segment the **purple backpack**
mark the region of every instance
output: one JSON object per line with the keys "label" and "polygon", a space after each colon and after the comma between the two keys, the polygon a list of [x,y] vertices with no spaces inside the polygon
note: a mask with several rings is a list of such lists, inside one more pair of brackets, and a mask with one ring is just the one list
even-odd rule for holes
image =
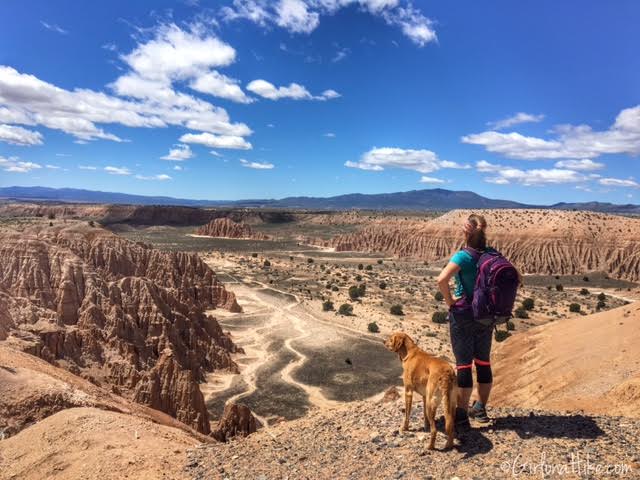
{"label": "purple backpack", "polygon": [[478,271],[471,305],[475,321],[487,326],[505,323],[512,317],[512,310],[514,305],[519,284],[519,275],[515,267],[498,251],[490,249],[481,254],[472,248],[463,249],[476,260]]}

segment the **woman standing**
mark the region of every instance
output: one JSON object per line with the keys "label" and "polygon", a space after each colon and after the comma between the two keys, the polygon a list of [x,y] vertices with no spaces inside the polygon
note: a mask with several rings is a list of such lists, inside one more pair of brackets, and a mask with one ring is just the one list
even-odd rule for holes
{"label": "woman standing", "polygon": [[[458,391],[456,415],[456,425],[469,426],[469,416],[482,423],[489,421],[486,411],[493,380],[490,359],[493,330],[492,326],[486,326],[474,321],[473,314],[470,306],[477,274],[477,261],[481,254],[488,250],[485,230],[487,226],[486,220],[482,215],[471,214],[463,226],[465,241],[465,248],[455,253],[440,274],[437,280],[438,286],[449,309],[450,337],[456,362]],[[475,363],[477,383],[477,399],[470,408],[469,403],[473,388],[472,368]],[[449,284],[452,276],[455,280],[455,289],[452,295]]]}

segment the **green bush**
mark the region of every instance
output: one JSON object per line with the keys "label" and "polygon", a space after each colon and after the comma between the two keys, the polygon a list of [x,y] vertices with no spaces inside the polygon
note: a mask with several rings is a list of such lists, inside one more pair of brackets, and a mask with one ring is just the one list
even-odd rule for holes
{"label": "green bush", "polygon": [[271,266],[271,262],[267,259],[266,259],[263,264],[264,267],[267,268]]}
{"label": "green bush", "polygon": [[364,266],[361,262],[360,265],[359,263],[357,267],[358,269],[359,270],[363,270],[364,268]]}
{"label": "green bush", "polygon": [[403,309],[402,305],[397,304],[390,306],[390,312],[392,315],[396,315],[400,316],[404,315]]}
{"label": "green bush", "polygon": [[448,313],[445,311],[435,311],[432,315],[432,322],[435,323],[439,324],[443,324],[448,322]]}
{"label": "green bush", "polygon": [[555,287],[557,291],[562,292],[563,290],[563,285],[561,284],[556,284],[556,287]]}
{"label": "green bush", "polygon": [[526,310],[530,311],[534,309],[535,303],[533,298],[525,298],[522,302],[522,308]]}
{"label": "green bush", "polygon": [[308,258],[307,261],[308,264],[314,263],[314,259],[312,258]]}
{"label": "green bush", "polygon": [[440,291],[436,291],[434,295],[435,300],[439,302],[444,300],[444,296],[443,295]]}
{"label": "green bush", "polygon": [[357,274],[355,278],[356,280],[357,281],[362,281],[362,277],[359,273],[358,276]]}
{"label": "green bush", "polygon": [[377,333],[379,332],[379,328],[376,322],[372,322],[368,324],[368,331],[372,333]]}
{"label": "green bush", "polygon": [[338,313],[341,315],[349,316],[353,314],[353,306],[349,304],[341,304],[339,308]]}
{"label": "green bush", "polygon": [[571,303],[569,306],[569,311],[574,313],[578,313],[581,311],[581,307],[580,304],[576,303]]}
{"label": "green bush", "polygon": [[366,285],[364,284],[360,284],[358,287],[359,298],[360,297],[364,297],[366,293]]}
{"label": "green bush", "polygon": [[326,300],[328,301],[323,302],[322,307],[324,312],[325,311],[330,311],[334,310],[334,305],[332,301]]}
{"label": "green bush", "polygon": [[331,287],[331,289],[333,292],[337,292],[339,291],[339,287],[334,285],[334,286]]}
{"label": "green bush", "polygon": [[597,297],[599,301],[603,301],[603,303],[606,299],[606,295],[602,292],[597,296],[599,297]]}
{"label": "green bush", "polygon": [[583,287],[580,291],[580,295],[584,295],[583,296],[589,295],[589,293],[590,293],[588,289],[584,288]]}
{"label": "green bush", "polygon": [[584,283],[585,282],[589,282],[589,277],[585,276],[583,278]]}
{"label": "green bush", "polygon": [[253,253],[251,254],[252,258],[256,258],[258,257],[258,253]]}
{"label": "green bush", "polygon": [[600,300],[599,300],[596,305],[596,309],[599,310],[606,308],[606,303],[604,301]]}
{"label": "green bush", "polygon": [[496,341],[497,342],[501,342],[506,340],[512,334],[508,331],[504,330],[495,330],[495,334],[494,337]]}
{"label": "green bush", "polygon": [[354,285],[354,286],[349,287],[348,293],[350,298],[353,300],[357,300],[360,296],[360,292],[359,287]]}
{"label": "green bush", "polygon": [[521,307],[520,307],[516,309],[514,313],[516,318],[523,319],[528,319],[529,317],[528,311]]}
{"label": "green bush", "polygon": [[386,282],[380,282],[379,287],[379,288],[383,290],[386,289],[387,285]]}
{"label": "green bush", "polygon": [[377,262],[380,266],[381,265],[383,264],[383,260],[382,259],[378,259]]}
{"label": "green bush", "polygon": [[93,227],[91,228],[95,227],[95,224],[93,220],[90,220],[88,223],[90,227]]}
{"label": "green bush", "polygon": [[514,322],[509,320],[506,324],[507,328],[508,331],[512,331],[515,330],[515,326]]}
{"label": "green bush", "polygon": [[367,265],[365,269],[365,270],[370,271],[373,269],[372,265]]}

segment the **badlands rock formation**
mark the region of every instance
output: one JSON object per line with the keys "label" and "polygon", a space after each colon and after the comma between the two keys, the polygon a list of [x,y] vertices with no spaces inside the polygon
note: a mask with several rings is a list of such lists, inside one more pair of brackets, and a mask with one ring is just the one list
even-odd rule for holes
{"label": "badlands rock formation", "polygon": [[[475,212],[486,216],[489,226],[487,231],[490,243],[504,253],[525,273],[550,274],[576,274],[588,271],[604,271],[615,277],[632,281],[640,281],[640,219],[596,213],[543,210],[480,210]],[[414,257],[421,260],[432,261],[448,258],[463,242],[461,226],[471,210],[456,210],[429,221],[394,219],[377,220],[355,233],[336,236],[328,241],[316,240],[314,243],[341,251],[381,252],[404,257]]]}
{"label": "badlands rock formation", "polygon": [[[495,383],[492,393],[492,404],[560,410],[582,410],[588,413],[640,417],[640,302],[635,303],[593,315],[572,318],[539,326],[513,336],[506,341],[497,345],[494,354]],[[500,378],[508,378],[509,381],[501,382]]]}
{"label": "badlands rock formation", "polygon": [[235,239],[246,238],[259,239],[264,240],[269,238],[266,235],[254,233],[251,227],[246,224],[236,222],[226,217],[215,219],[199,228],[196,232],[199,235],[215,237],[237,238]]}
{"label": "badlands rock formation", "polygon": [[219,283],[213,272],[197,255],[178,252],[164,252],[125,240],[101,229],[76,224],[71,226],[38,227],[22,232],[0,231],[0,338],[5,344],[39,357],[135,401],[163,411],[203,433],[210,432],[209,417],[197,382],[204,381],[205,373],[218,369],[238,370],[230,355],[237,349],[213,317],[206,316],[204,310],[219,307],[240,311],[234,296]]}

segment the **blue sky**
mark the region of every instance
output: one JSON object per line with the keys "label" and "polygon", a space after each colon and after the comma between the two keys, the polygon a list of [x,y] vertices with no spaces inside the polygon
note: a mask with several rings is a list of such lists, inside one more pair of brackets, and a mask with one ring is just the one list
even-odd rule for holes
{"label": "blue sky", "polygon": [[634,0],[513,2],[365,0],[112,1],[105,2],[5,0],[0,17],[0,186],[40,185],[212,199],[277,198],[292,195],[326,196],[352,192],[375,193],[439,187],[528,202],[587,201],[640,202],[640,57],[640,3]]}

